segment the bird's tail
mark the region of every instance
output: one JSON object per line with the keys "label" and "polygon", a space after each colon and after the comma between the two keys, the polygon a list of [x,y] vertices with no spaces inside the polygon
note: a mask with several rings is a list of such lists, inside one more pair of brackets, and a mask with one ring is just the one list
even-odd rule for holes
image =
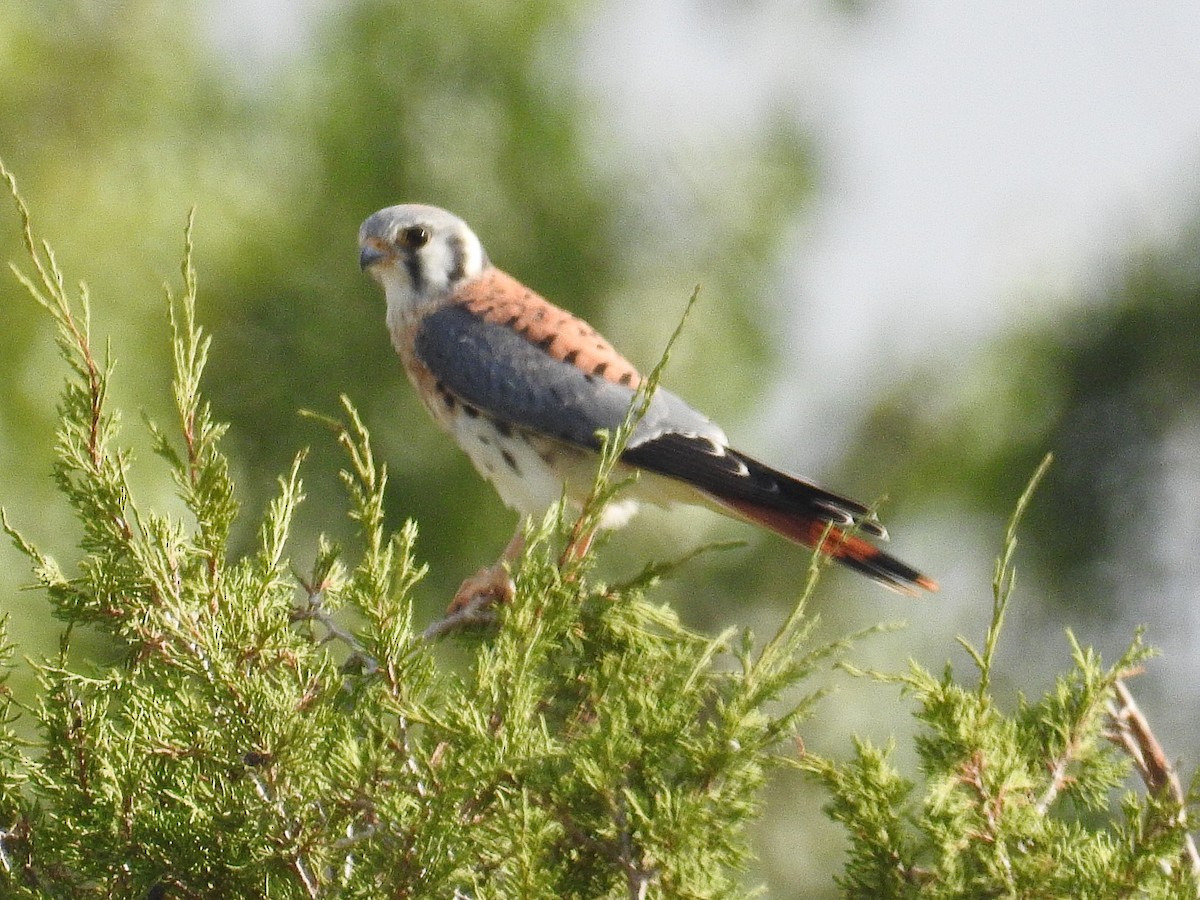
{"label": "bird's tail", "polygon": [[869,507],[822,488],[806,480],[772,468],[727,445],[710,435],[667,432],[646,437],[623,453],[624,461],[683,483],[723,511],[766,528],[794,542],[810,547],[894,590],[912,595],[921,590],[937,591],[937,582],[879,549],[861,535],[885,540],[888,535]]}
{"label": "bird's tail", "polygon": [[766,528],[796,543],[812,548],[894,590],[909,595],[916,595],[919,590],[938,591],[937,582],[850,531],[832,524],[830,518],[822,518],[811,513],[767,507],[739,499],[713,497],[715,501],[738,517]]}

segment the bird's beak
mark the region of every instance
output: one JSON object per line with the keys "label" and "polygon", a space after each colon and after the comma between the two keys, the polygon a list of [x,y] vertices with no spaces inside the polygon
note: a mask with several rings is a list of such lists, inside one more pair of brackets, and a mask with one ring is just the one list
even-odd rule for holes
{"label": "bird's beak", "polygon": [[369,269],[374,265],[384,259],[387,255],[384,251],[368,244],[361,248],[359,261],[361,270],[365,271]]}

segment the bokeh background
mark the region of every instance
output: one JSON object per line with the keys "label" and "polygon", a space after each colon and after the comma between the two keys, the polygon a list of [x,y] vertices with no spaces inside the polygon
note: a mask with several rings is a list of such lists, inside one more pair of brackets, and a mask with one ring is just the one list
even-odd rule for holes
{"label": "bokeh background", "polygon": [[[417,406],[384,335],[381,296],[356,270],[355,229],[374,208],[409,199],[447,206],[475,226],[494,260],[554,300],[592,319],[638,364],[652,365],[697,282],[702,299],[668,370],[667,383],[719,419],[745,449],[883,507],[897,553],[940,578],[942,593],[914,603],[832,571],[818,592],[824,636],[885,620],[909,625],[856,648],[857,663],[898,671],[910,656],[931,667],[969,667],[954,635],[981,640],[990,612],[989,580],[1006,519],[1022,486],[1045,451],[1057,458],[1022,532],[1017,593],[999,656],[1001,697],[1040,693],[1069,662],[1064,627],[1114,659],[1140,623],[1164,654],[1133,687],[1186,778],[1200,759],[1200,246],[1200,6],[1186,1],[1140,4],[733,0],[204,0],[10,0],[0,6],[0,148],[69,278],[88,280],[97,335],[110,339],[117,362],[113,401],[127,410],[125,440],[141,458],[133,482],[142,506],[173,507],[169,481],[150,455],[137,413],[170,420],[164,283],[177,285],[186,211],[195,205],[202,321],[216,339],[206,387],[217,414],[233,423],[227,442],[242,492],[244,544],[293,454],[308,445],[307,504],[292,552],[302,568],[318,531],[345,535],[332,440],[296,410],[335,413],[343,391],[359,405],[392,472],[389,516],[420,520],[420,552],[433,568],[418,594],[431,617],[464,574],[495,557],[513,520]],[[746,547],[702,558],[661,591],[695,627],[771,629],[796,594],[808,558],[792,546],[704,512],[649,513],[609,543],[603,566],[615,577],[710,540],[743,538]],[[0,281],[0,500],[21,528],[69,565],[76,531],[51,485],[49,453],[62,374],[49,323],[11,276]],[[825,896],[840,862],[840,835],[819,816],[820,793],[781,774],[757,837],[761,864],[747,876],[774,896]],[[841,678],[804,735],[810,747],[845,755],[854,731],[881,742],[912,729],[894,690]],[[57,633],[20,557],[0,547],[0,602],[23,654],[53,649]],[[16,213],[0,202],[0,258],[22,261]]]}

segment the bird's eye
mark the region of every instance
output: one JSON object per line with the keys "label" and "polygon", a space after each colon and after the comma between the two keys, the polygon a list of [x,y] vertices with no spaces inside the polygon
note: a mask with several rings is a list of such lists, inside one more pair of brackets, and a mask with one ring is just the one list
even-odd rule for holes
{"label": "bird's eye", "polygon": [[397,236],[397,243],[406,248],[413,250],[419,249],[427,244],[430,238],[430,232],[426,227],[420,226],[410,226],[400,230]]}

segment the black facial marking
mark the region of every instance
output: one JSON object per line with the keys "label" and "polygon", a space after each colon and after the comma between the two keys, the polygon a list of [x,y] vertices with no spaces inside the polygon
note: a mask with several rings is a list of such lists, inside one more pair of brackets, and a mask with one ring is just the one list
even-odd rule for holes
{"label": "black facial marking", "polygon": [[422,261],[418,253],[414,250],[405,247],[403,255],[404,264],[409,276],[414,292],[419,293],[423,290],[425,281]]}
{"label": "black facial marking", "polygon": [[447,272],[449,281],[453,283],[459,281],[465,276],[466,254],[465,243],[461,234],[453,233],[449,239],[450,264]]}

